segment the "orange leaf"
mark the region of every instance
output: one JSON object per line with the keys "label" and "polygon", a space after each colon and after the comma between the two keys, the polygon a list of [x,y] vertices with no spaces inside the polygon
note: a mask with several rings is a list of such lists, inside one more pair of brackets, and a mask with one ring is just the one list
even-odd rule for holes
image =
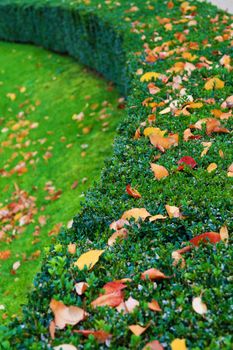
{"label": "orange leaf", "polygon": [[139,336],[146,331],[149,326],[145,327],[141,327],[140,325],[133,325],[129,326],[129,328],[134,335]]}
{"label": "orange leaf", "polygon": [[220,234],[215,232],[206,232],[191,239],[190,242],[195,246],[200,246],[198,245],[202,242],[206,243],[209,242],[213,244],[214,244],[218,243],[221,239]]}
{"label": "orange leaf", "polygon": [[215,170],[216,170],[218,166],[217,165],[216,163],[212,163],[208,165],[210,166],[207,167],[207,171],[210,173]]}
{"label": "orange leaf", "polygon": [[117,291],[121,291],[123,289],[127,288],[127,285],[126,285],[120,281],[111,281],[113,282],[109,282],[104,285],[103,288],[105,290],[105,294],[109,294],[113,293]]}
{"label": "orange leaf", "polygon": [[91,304],[93,308],[107,306],[113,307],[113,308],[119,305],[123,300],[123,294],[120,290],[112,293],[107,294],[99,296],[98,298],[94,300]]}
{"label": "orange leaf", "polygon": [[149,309],[153,310],[151,311],[155,311],[159,312],[162,311],[162,310],[159,305],[157,301],[155,300],[153,300],[149,303],[148,304]]}
{"label": "orange leaf", "polygon": [[166,137],[161,136],[156,134],[153,134],[149,135],[149,136],[151,144],[155,146],[156,147],[160,146],[161,147],[165,149],[168,149],[172,147],[173,146],[177,146],[178,144],[178,138],[177,134],[173,134],[172,136]]}
{"label": "orange leaf", "polygon": [[182,218],[182,216],[180,212],[180,209],[179,208],[175,206],[165,205],[166,210],[169,216],[169,218]]}
{"label": "orange leaf", "polygon": [[55,322],[56,321],[52,320],[49,325],[49,334],[50,332],[51,339],[55,339],[55,329],[56,327]]}
{"label": "orange leaf", "polygon": [[64,329],[66,325],[75,325],[81,321],[85,319],[88,314],[82,309],[76,306],[67,306],[65,305],[61,302],[54,299],[52,299],[50,303],[50,307],[55,317],[55,322],[56,326],[60,329]]}
{"label": "orange leaf", "polygon": [[0,251],[0,260],[6,260],[10,257],[11,253],[11,251],[10,250],[6,250],[4,251]]}
{"label": "orange leaf", "polygon": [[167,276],[159,270],[154,268],[152,268],[147,270],[141,274],[141,279],[144,280],[148,279],[153,281],[154,280],[170,279],[171,277],[172,276]]}
{"label": "orange leaf", "polygon": [[130,184],[129,183],[126,187],[126,192],[131,196],[134,198],[141,198],[141,195],[136,189],[132,188]]}
{"label": "orange leaf", "polygon": [[154,172],[155,178],[159,180],[165,177],[169,176],[169,173],[165,167],[157,164],[151,163],[151,170]]}
{"label": "orange leaf", "polygon": [[106,332],[102,330],[97,331],[91,330],[74,330],[73,332],[84,335],[86,337],[90,336],[88,335],[93,335],[95,339],[97,339],[99,343],[104,343],[108,340],[111,339],[112,335],[111,334]]}
{"label": "orange leaf", "polygon": [[68,246],[68,252],[71,254],[75,254],[76,252],[76,244],[74,243],[72,244],[71,242]]}
{"label": "orange leaf", "polygon": [[222,127],[220,121],[215,119],[208,119],[206,122],[206,134],[209,135],[212,133],[229,133],[229,130],[227,129]]}
{"label": "orange leaf", "polygon": [[158,340],[154,340],[154,341],[147,343],[143,349],[141,350],[164,350],[164,348],[160,343]]}
{"label": "orange leaf", "polygon": [[108,244],[109,246],[113,246],[115,243],[117,239],[121,240],[128,237],[127,236],[128,231],[125,229],[123,228],[113,233],[112,235],[108,240]]}
{"label": "orange leaf", "polygon": [[122,219],[127,220],[134,218],[136,222],[137,221],[140,219],[144,220],[143,221],[148,217],[152,215],[144,208],[134,208],[132,209],[127,211],[123,213],[122,218]]}

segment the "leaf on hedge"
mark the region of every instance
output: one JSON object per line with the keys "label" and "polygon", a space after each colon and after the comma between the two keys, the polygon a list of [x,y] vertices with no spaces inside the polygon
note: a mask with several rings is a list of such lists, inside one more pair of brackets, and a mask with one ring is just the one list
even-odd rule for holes
{"label": "leaf on hedge", "polygon": [[133,312],[135,308],[139,306],[139,302],[135,299],[131,297],[129,297],[128,300],[124,301],[120,304],[116,308],[118,312],[123,312],[123,314],[133,313],[131,312]]}
{"label": "leaf on hedge", "polygon": [[210,242],[210,243],[214,244],[218,243],[221,239],[220,234],[215,232],[206,232],[193,238],[189,241],[195,246],[199,246],[201,242],[204,243]]}
{"label": "leaf on hedge", "polygon": [[117,291],[99,296],[98,298],[93,301],[92,302],[91,304],[93,308],[99,307],[108,306],[113,308],[119,305],[123,300],[124,299],[123,294],[121,291],[122,290],[119,290]]}
{"label": "leaf on hedge", "polygon": [[58,346],[56,346],[52,349],[57,350],[78,350],[74,345],[70,344],[62,344]]}
{"label": "leaf on hedge", "polygon": [[206,122],[206,134],[209,135],[212,133],[229,133],[229,130],[227,128],[223,128],[221,125],[220,121],[215,119],[208,119]]}
{"label": "leaf on hedge", "polygon": [[210,173],[215,170],[216,170],[218,166],[217,165],[216,163],[213,163],[209,164],[209,166],[207,168],[208,173]]}
{"label": "leaf on hedge", "polygon": [[158,220],[162,220],[167,218],[167,216],[164,216],[160,214],[156,214],[158,215],[151,216],[149,219],[150,223],[151,222]]}
{"label": "leaf on hedge", "polygon": [[114,221],[112,222],[109,227],[110,227],[111,230],[113,230],[117,231],[123,228],[125,227],[123,226],[127,226],[131,224],[128,223],[130,222],[124,219],[120,219],[116,221]]}
{"label": "leaf on hedge", "polygon": [[143,221],[148,217],[152,215],[144,208],[134,208],[129,210],[125,212],[124,212],[121,219],[128,220],[132,218],[134,218],[136,222],[137,221],[140,219],[144,220]]}
{"label": "leaf on hedge", "polygon": [[227,176],[229,177],[233,177],[233,162],[228,168]]}
{"label": "leaf on hedge", "polygon": [[68,252],[73,255],[74,254],[76,253],[76,244],[74,243],[70,243],[68,246]]}
{"label": "leaf on hedge", "polygon": [[179,251],[176,251],[172,252],[172,259],[174,260],[172,265],[175,266],[177,266],[180,262],[181,264],[181,268],[184,268],[185,266],[185,260]]}
{"label": "leaf on hedge", "polygon": [[180,339],[176,338],[178,339],[173,340],[171,344],[171,349],[174,350],[187,350],[186,344],[186,340],[184,339]]}
{"label": "leaf on hedge", "polygon": [[127,284],[126,286],[122,281],[123,280],[118,280],[120,281],[113,281],[106,283],[103,287],[104,291],[105,289],[105,294],[109,294],[114,292],[123,290],[123,289],[127,288]]}
{"label": "leaf on hedge", "polygon": [[169,216],[169,218],[182,218],[182,216],[180,212],[180,209],[179,208],[175,206],[165,205],[166,210]]}
{"label": "leaf on hedge", "polygon": [[155,80],[159,78],[161,74],[160,73],[152,72],[148,72],[144,74],[143,74],[140,79],[141,82],[147,82],[153,80],[151,79],[155,79]]}
{"label": "leaf on hedge", "polygon": [[104,250],[91,250],[81,255],[77,261],[73,264],[76,266],[81,270],[83,270],[86,265],[88,269],[91,269],[98,261],[100,257],[104,252]]}
{"label": "leaf on hedge", "polygon": [[149,165],[151,165],[151,169],[154,173],[156,179],[159,180],[165,177],[169,176],[169,172],[168,171],[164,166],[152,163]]}
{"label": "leaf on hedge", "polygon": [[146,128],[145,128],[143,132],[144,134],[144,136],[149,136],[155,134],[153,135],[158,135],[163,137],[166,134],[167,130],[162,130],[159,128],[152,127],[148,127]]}
{"label": "leaf on hedge", "polygon": [[209,79],[208,79],[204,86],[206,90],[221,89],[223,89],[225,84],[223,81],[216,77],[213,78]]}
{"label": "leaf on hedge", "polygon": [[55,335],[56,327],[55,322],[56,321],[52,320],[49,325],[49,331],[51,339],[55,339]]}
{"label": "leaf on hedge", "polygon": [[76,283],[75,286],[76,293],[81,296],[82,295],[83,295],[85,291],[86,291],[89,286],[86,282],[78,282],[80,283]]}
{"label": "leaf on hedge", "polygon": [[220,232],[220,236],[221,240],[225,242],[227,244],[229,240],[229,236],[228,229],[226,225],[225,225],[221,227]]}
{"label": "leaf on hedge", "polygon": [[85,319],[88,314],[82,309],[76,306],[67,306],[61,302],[54,299],[52,299],[50,303],[50,307],[55,317],[55,322],[56,326],[60,329],[64,329],[66,325],[75,325]]}
{"label": "leaf on hedge", "polygon": [[208,312],[206,304],[202,302],[202,301],[201,297],[195,297],[194,299],[193,297],[192,304],[193,310],[197,313],[201,315],[203,315]]}
{"label": "leaf on hedge", "polygon": [[96,340],[100,343],[104,343],[109,340],[110,340],[112,336],[113,335],[109,333],[102,330],[94,331],[96,330],[75,330],[72,332],[76,333],[81,334],[86,337],[89,337],[89,335],[93,335]]}
{"label": "leaf on hedge", "polygon": [[153,281],[154,280],[170,279],[173,276],[167,276],[159,270],[155,268],[151,268],[145,271],[141,274],[141,279],[144,280],[148,279]]}
{"label": "leaf on hedge", "polygon": [[189,156],[185,156],[183,157],[177,162],[179,166],[178,169],[178,170],[182,170],[184,169],[184,165],[185,165],[191,168],[192,169],[196,167],[197,165],[196,161],[191,157]]}
{"label": "leaf on hedge", "polygon": [[11,251],[10,250],[6,250],[4,251],[0,251],[0,260],[6,260],[10,257],[11,253]]}
{"label": "leaf on hedge", "polygon": [[121,240],[120,241],[126,238],[127,238],[128,230],[124,228],[123,228],[119,230],[115,232],[114,232],[108,240],[108,244],[109,246],[113,246],[116,242],[117,240]]}
{"label": "leaf on hedge", "polygon": [[141,195],[136,189],[132,188],[130,184],[129,183],[126,187],[126,191],[131,197],[136,198],[141,198]]}
{"label": "leaf on hedge", "polygon": [[129,328],[134,335],[139,336],[145,332],[149,326],[149,324],[147,327],[143,327],[139,325],[132,325],[130,326],[129,327]]}
{"label": "leaf on hedge", "polygon": [[159,305],[157,301],[156,300],[152,300],[152,301],[148,303],[148,305],[149,309],[153,311],[158,312],[162,311],[162,310]]}
{"label": "leaf on hedge", "polygon": [[167,137],[165,137],[155,134],[150,134],[149,137],[151,144],[155,146],[156,147],[161,147],[164,149],[168,149],[174,146],[174,147],[178,145],[178,134],[174,134]]}
{"label": "leaf on hedge", "polygon": [[148,343],[144,346],[142,350],[164,350],[164,348],[158,340],[154,340],[154,341]]}

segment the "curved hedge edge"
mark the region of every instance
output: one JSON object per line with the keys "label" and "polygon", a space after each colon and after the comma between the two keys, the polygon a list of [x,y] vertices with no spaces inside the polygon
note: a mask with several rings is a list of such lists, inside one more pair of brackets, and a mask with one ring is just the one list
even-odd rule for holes
{"label": "curved hedge edge", "polygon": [[[140,20],[131,38],[135,38],[133,45],[135,54],[130,54],[130,71],[140,75],[141,70],[176,76],[175,72],[168,72],[177,61],[186,62],[181,56],[183,43],[198,43],[199,49],[189,48],[198,64],[200,57],[206,57],[207,61],[212,61],[210,67],[195,68],[194,73],[184,70],[178,73],[187,92],[182,99],[179,92],[163,81],[158,82],[161,92],[154,97],[149,94],[147,82],[141,82],[138,76],[132,82],[131,93],[128,98],[128,116],[119,127],[119,135],[115,143],[113,159],[106,164],[101,183],[87,193],[82,213],[75,218],[74,227],[70,230],[61,230],[57,243],[50,248],[41,272],[35,281],[35,289],[29,297],[29,303],[24,309],[23,323],[17,321],[8,328],[4,328],[4,349],[51,349],[51,340],[47,330],[53,315],[49,307],[51,298],[61,300],[67,305],[83,306],[84,299],[89,316],[78,328],[104,330],[113,335],[110,347],[114,349],[141,349],[147,342],[158,339],[166,349],[174,338],[185,338],[189,349],[230,349],[232,342],[230,326],[231,320],[228,311],[231,300],[230,271],[229,265],[232,258],[232,247],[219,243],[215,246],[209,245],[193,251],[187,257],[185,270],[172,265],[171,253],[194,236],[206,231],[219,231],[220,226],[232,227],[230,185],[226,178],[226,171],[232,153],[227,145],[229,135],[206,136],[205,129],[200,132],[202,141],[211,141],[214,145],[206,157],[200,157],[203,147],[199,139],[187,142],[182,139],[184,130],[192,123],[209,116],[212,108],[217,108],[232,93],[231,70],[219,66],[219,60],[224,54],[229,55],[231,47],[230,38],[216,41],[215,37],[230,30],[230,18],[222,12],[217,12],[214,7],[193,1],[190,5],[198,7],[196,12],[192,7],[186,11],[193,13],[190,20],[197,20],[195,30],[187,32],[187,21],[179,23],[177,30],[168,30],[159,18],[169,17],[174,27],[178,17],[186,20],[178,0],[173,2],[174,6],[168,11],[167,2],[158,3],[160,17],[156,18],[158,11],[149,1],[145,6],[138,0],[137,5],[150,7],[151,15],[147,17],[146,27]],[[133,139],[136,129],[148,126],[147,118],[153,107],[145,98],[152,98],[154,102],[168,101],[165,105],[157,106],[155,126],[173,133],[178,132],[180,136],[179,147],[172,148],[163,154],[159,163],[170,169],[170,175],[162,181],[155,181],[149,165],[159,153],[144,136]],[[174,218],[152,223],[146,220],[136,224],[132,221],[128,233],[129,238],[110,248],[105,245],[112,233],[109,229],[109,223],[121,217],[123,212],[136,206],[145,208],[152,214],[166,214],[165,204],[175,205],[180,208],[185,219]],[[104,283],[125,277],[132,279],[125,292],[125,300],[130,296],[140,301],[140,307],[132,314],[125,315],[107,307],[93,310],[90,304],[100,293]],[[201,112],[193,111],[185,120],[182,114],[175,117],[171,113],[166,117],[160,113],[169,102],[177,99],[181,106],[191,94],[196,101],[201,98],[205,103]],[[92,337],[85,341],[81,335],[73,334],[70,327],[56,332],[56,339],[53,344],[70,343],[85,349],[106,349],[105,344],[101,345]],[[106,249],[98,265],[92,272],[79,271],[73,264],[81,254],[91,249]],[[155,285],[140,280],[141,272],[151,267],[155,267],[175,278]],[[175,51],[152,64],[145,59],[154,53],[149,46],[154,46],[154,33],[161,36],[165,51],[167,46]],[[226,82],[224,90],[214,90],[214,106],[204,101],[213,98],[213,91],[202,90],[205,80],[217,75]],[[198,170],[176,171],[176,163],[182,155],[191,155],[198,163]],[[201,295],[210,310],[205,318],[192,311],[192,297]],[[140,337],[133,336],[127,327],[131,324],[147,325],[149,321],[151,329]],[[73,283],[85,280],[90,285],[84,297],[77,297]],[[125,192],[125,186],[129,183],[138,188],[143,197],[138,200],[129,197]],[[163,310],[162,316],[149,310],[147,304],[152,298],[158,300]],[[218,161],[219,171],[210,175],[206,170],[208,163]],[[77,246],[76,256],[71,256],[67,251],[67,245],[74,241]],[[143,35],[149,44],[143,52],[140,40]],[[224,159],[219,159],[218,150],[223,150]],[[229,129],[230,119],[221,122]],[[182,33],[191,38],[182,42]],[[122,41],[128,50],[131,43]],[[207,44],[203,44],[210,27]],[[204,18],[200,15],[204,10],[206,14]],[[174,40],[170,38],[178,32]],[[216,24],[216,13],[219,28]],[[215,302],[221,298],[221,303]]]}

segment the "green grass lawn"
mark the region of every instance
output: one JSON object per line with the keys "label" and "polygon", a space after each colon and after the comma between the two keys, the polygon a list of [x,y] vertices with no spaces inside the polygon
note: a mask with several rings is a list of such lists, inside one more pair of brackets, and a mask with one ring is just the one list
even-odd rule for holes
{"label": "green grass lawn", "polygon": [[58,232],[60,225],[66,225],[78,211],[86,189],[98,178],[105,158],[110,154],[116,126],[123,113],[119,105],[119,97],[116,91],[101,78],[66,56],[61,56],[32,46],[4,43],[0,43],[0,213],[0,310],[1,316],[7,323],[15,314],[20,315],[20,305],[26,301],[26,295],[32,286],[33,278],[39,270],[44,247],[52,241]]}

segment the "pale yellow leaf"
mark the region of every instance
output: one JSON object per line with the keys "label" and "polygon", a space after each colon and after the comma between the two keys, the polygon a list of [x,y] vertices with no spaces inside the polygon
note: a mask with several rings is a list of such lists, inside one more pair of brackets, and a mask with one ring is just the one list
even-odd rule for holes
{"label": "pale yellow leaf", "polygon": [[83,270],[86,265],[88,269],[91,269],[98,261],[100,256],[103,254],[104,250],[91,250],[81,255],[77,261],[73,264],[76,266],[81,270]]}
{"label": "pale yellow leaf", "polygon": [[193,297],[192,304],[193,310],[197,313],[201,315],[205,315],[203,314],[207,313],[207,307],[205,303],[203,303],[201,297],[195,297],[194,299]]}
{"label": "pale yellow leaf", "polygon": [[137,221],[140,219],[144,220],[143,221],[148,217],[152,215],[144,208],[133,208],[123,213],[122,218],[123,219],[128,220],[132,218],[134,218],[136,222]]}
{"label": "pale yellow leaf", "polygon": [[160,214],[156,214],[158,215],[155,215],[149,218],[149,221],[152,222],[158,220],[166,219],[167,217],[168,216],[164,216]]}
{"label": "pale yellow leaf", "polygon": [[225,225],[223,226],[222,226],[220,230],[220,234],[221,240],[226,242],[227,244],[229,240],[229,235],[228,230],[226,225]]}

